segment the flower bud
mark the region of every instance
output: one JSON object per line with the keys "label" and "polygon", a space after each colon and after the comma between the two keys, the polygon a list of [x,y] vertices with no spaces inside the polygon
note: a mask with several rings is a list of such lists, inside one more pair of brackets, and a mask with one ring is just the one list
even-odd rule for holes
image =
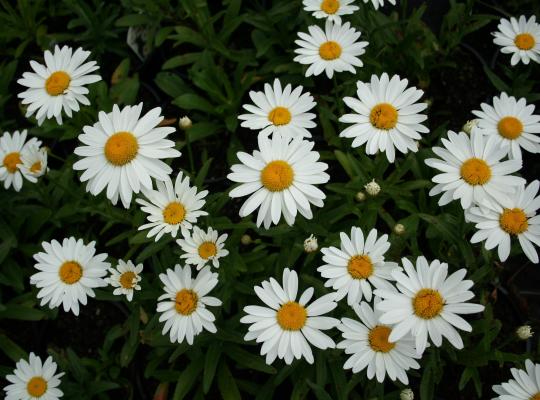
{"label": "flower bud", "polygon": [[304,248],[305,252],[309,253],[314,252],[318,250],[318,242],[316,237],[312,234],[304,241]]}
{"label": "flower bud", "polygon": [[406,229],[404,225],[399,223],[394,226],[394,233],[398,235],[401,235],[405,233]]}
{"label": "flower bud", "polygon": [[377,196],[379,193],[381,189],[378,183],[377,183],[374,178],[371,182],[367,183],[364,187],[367,193],[371,196]]}
{"label": "flower bud", "polygon": [[192,122],[190,118],[186,116],[184,116],[180,118],[179,123],[179,127],[183,130],[187,130],[191,128],[192,126]]}
{"label": "flower bud", "polygon": [[252,243],[252,239],[249,234],[244,234],[241,238],[241,244],[246,245],[246,246]]}
{"label": "flower bud", "polygon": [[527,340],[533,336],[534,332],[532,330],[531,326],[527,325],[522,325],[524,326],[521,326],[516,329],[516,333],[517,337],[521,340]]}
{"label": "flower bud", "polygon": [[407,389],[403,389],[400,393],[400,400],[412,400],[414,399],[414,395],[413,391],[409,388],[405,388]]}

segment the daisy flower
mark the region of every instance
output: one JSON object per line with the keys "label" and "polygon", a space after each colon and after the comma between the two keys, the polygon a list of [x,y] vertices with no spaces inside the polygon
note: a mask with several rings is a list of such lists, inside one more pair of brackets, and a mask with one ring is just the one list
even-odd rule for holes
{"label": "daisy flower", "polygon": [[126,263],[122,260],[118,260],[118,264],[116,268],[110,268],[108,269],[110,276],[104,279],[107,283],[115,288],[113,292],[114,295],[125,295],[128,301],[132,301],[133,295],[135,290],[141,290],[141,286],[139,284],[142,278],[140,275],[143,269],[143,264],[138,264],[136,267],[130,259]]}
{"label": "daisy flower", "polygon": [[[376,10],[378,10],[379,6],[382,7],[384,6],[384,0],[363,0],[365,4],[371,2]],[[389,4],[396,5],[396,0],[387,0]]]}
{"label": "daisy flower", "polygon": [[159,123],[164,120],[159,107],[153,109],[140,118],[143,103],[136,106],[126,106],[121,110],[115,104],[111,113],[99,112],[99,121],[92,126],[85,126],[79,139],[84,145],[76,148],[74,152],[82,158],[73,165],[74,170],[85,170],[80,177],[81,182],[87,182],[86,190],[96,196],[107,187],[106,194],[113,204],[117,203],[119,196],[125,208],[129,207],[133,193],[138,193],[141,189],[152,189],[152,177],[163,182],[173,170],[160,159],[179,157],[181,153],[173,148],[175,144],[172,140],[166,140],[167,135],[175,131],[174,127],[158,127]]}
{"label": "daisy flower", "polygon": [[215,297],[205,296],[218,284],[218,274],[210,272],[210,267],[204,267],[198,274],[195,279],[191,279],[191,267],[176,265],[174,270],[170,269],[158,276],[164,285],[165,293],[158,298],[157,312],[161,313],[158,321],[165,322],[162,335],[169,333],[171,343],[182,343],[185,338],[189,345],[193,344],[194,337],[206,330],[212,333],[217,332],[214,323],[215,317],[205,306],[219,306],[223,303]]}
{"label": "daisy flower", "polygon": [[75,240],[74,236],[63,240],[62,244],[55,240],[48,242],[42,242],[42,246],[45,252],[39,252],[33,256],[36,261],[35,268],[40,271],[30,276],[30,283],[40,289],[36,297],[41,300],[41,306],[48,304],[51,309],[62,305],[65,312],[72,311],[75,315],[79,315],[79,303],[87,305],[87,297],[95,297],[94,288],[106,286],[104,278],[111,263],[105,262],[108,254],[102,253],[96,255],[95,240],[85,245],[82,239]]}
{"label": "daisy flower", "polygon": [[446,337],[455,348],[463,349],[463,342],[456,328],[469,332],[473,329],[470,324],[457,314],[479,313],[485,309],[483,305],[467,303],[475,294],[469,290],[473,285],[473,280],[463,280],[466,274],[466,269],[461,269],[448,276],[448,265],[437,260],[433,260],[430,265],[424,256],[419,256],[416,262],[416,267],[407,259],[403,257],[402,261],[406,274],[401,271],[394,271],[392,274],[399,292],[395,290],[376,289],[374,294],[384,299],[376,306],[382,313],[379,321],[384,324],[395,324],[388,338],[391,343],[399,340],[410,331],[415,338],[415,344],[418,354],[422,354],[428,343],[428,334],[432,343],[437,347],[442,346],[442,336]]}
{"label": "daisy flower", "polygon": [[285,268],[283,272],[283,282],[281,286],[273,277],[268,281],[263,281],[260,286],[253,287],[259,299],[268,307],[252,305],[243,308],[247,315],[241,318],[240,322],[250,324],[248,331],[244,338],[247,341],[255,339],[257,343],[263,343],[261,349],[261,355],[266,355],[266,362],[269,366],[276,358],[283,359],[288,366],[295,359],[305,358],[308,363],[313,364],[314,358],[309,343],[320,349],[335,348],[335,344],[332,339],[320,331],[330,329],[340,324],[338,319],[322,316],[337,307],[334,293],[326,294],[307,306],[315,290],[311,287],[303,292],[298,301],[296,301],[298,290],[298,277],[296,271]]}
{"label": "daisy flower", "polygon": [[478,117],[477,122],[485,135],[491,135],[497,138],[497,143],[507,149],[510,158],[521,159],[521,148],[533,153],[540,153],[540,136],[536,135],[540,132],[540,115],[533,115],[535,108],[534,104],[527,105],[524,97],[518,100],[514,97],[510,96],[503,92],[500,97],[493,97],[493,106],[483,103],[481,105],[482,111],[472,111]]}
{"label": "daisy flower", "polygon": [[360,8],[352,4],[355,0],[303,0],[304,10],[312,13],[313,16],[318,19],[325,18],[337,24],[342,24],[341,16],[352,14]]}
{"label": "daisy flower", "polygon": [[[408,378],[406,373],[407,369],[417,369],[421,367],[415,359],[422,357],[415,351],[413,338],[409,334],[394,342],[390,342],[388,339],[392,331],[392,327],[379,323],[381,312],[373,309],[365,301],[360,304],[354,304],[353,308],[360,321],[348,318],[343,318],[338,328],[342,333],[344,340],[337,344],[337,348],[344,349],[346,354],[352,354],[344,364],[344,369],[352,369],[352,373],[357,373],[367,368],[367,375],[368,379],[376,378],[378,382],[383,382],[386,375],[393,381],[397,379],[404,384],[408,384]],[[374,304],[378,304],[379,299],[375,298]]]}
{"label": "daisy flower", "polygon": [[307,112],[315,107],[316,104],[309,92],[302,93],[303,87],[298,85],[293,91],[291,84],[287,84],[283,90],[279,79],[274,80],[273,89],[267,82],[264,86],[264,91],[250,91],[249,95],[254,104],[244,104],[243,108],[249,112],[249,114],[243,114],[238,117],[242,121],[241,126],[254,130],[261,130],[261,134],[268,135],[271,133],[278,132],[285,136],[289,136],[312,137],[307,128],[313,128],[317,125],[313,120],[317,115]]}
{"label": "daisy flower", "polygon": [[272,223],[278,224],[282,214],[288,225],[293,225],[298,212],[309,220],[313,217],[310,204],[321,208],[326,195],[314,185],[328,182],[330,176],[324,172],[328,167],[327,163],[317,162],[320,153],[311,150],[315,144],[298,137],[292,139],[286,138],[277,133],[270,138],[263,135],[258,136],[259,150],[250,155],[240,151],[236,155],[243,164],[236,164],[231,167],[232,172],[227,176],[230,181],[242,183],[228,193],[231,198],[249,196],[240,209],[239,216],[244,217],[252,213],[255,209],[259,208],[256,225],[260,226],[264,222],[264,226],[267,230]]}
{"label": "daisy flower", "polygon": [[512,379],[499,385],[494,385],[492,389],[498,396],[493,398],[493,400],[535,400],[540,399],[540,364],[535,364],[529,359],[525,361],[525,369],[512,368],[510,371],[514,379]]}
{"label": "daisy flower", "polygon": [[538,208],[540,208],[539,181],[535,180],[529,184],[526,188],[522,187],[517,188],[516,192],[507,196],[501,196],[493,202],[480,205],[466,210],[465,214],[466,220],[475,223],[478,230],[471,238],[471,243],[485,242],[485,249],[490,250],[497,246],[500,261],[504,261],[508,258],[511,247],[511,237],[516,236],[526,256],[534,263],[538,263],[539,259],[534,244],[540,247],[540,216],[536,216]]}
{"label": "daisy flower", "polygon": [[147,237],[155,236],[155,241],[157,241],[165,234],[170,233],[172,237],[176,237],[180,228],[184,236],[189,235],[188,231],[199,217],[208,215],[208,213],[200,210],[206,202],[204,199],[208,193],[207,189],[198,193],[196,186],[190,186],[188,176],[184,177],[181,171],[177,176],[173,187],[171,179],[167,176],[164,182],[156,182],[157,190],[146,190],[142,191],[148,200],[139,198],[135,201],[142,205],[141,210],[148,214],[147,219],[149,222],[139,227],[139,230],[144,230],[150,228]]}
{"label": "daisy flower", "polygon": [[90,105],[90,100],[85,96],[90,91],[84,86],[102,80],[99,75],[90,73],[99,68],[95,61],[85,62],[91,53],[79,47],[74,53],[72,48],[67,46],[55,46],[54,54],[47,50],[44,54],[45,66],[35,61],[29,61],[34,72],[25,72],[22,78],[17,81],[20,85],[29,88],[18,95],[24,105],[28,105],[26,117],[30,117],[35,113],[39,126],[46,119],[55,117],[58,124],[62,125],[62,109],[71,119],[73,112],[78,112],[80,108],[79,104]]}
{"label": "daisy flower", "polygon": [[24,149],[21,153],[21,159],[22,163],[19,167],[26,178],[32,182],[36,182],[38,180],[36,178],[43,176],[48,170],[47,166],[48,158],[47,149],[43,147],[40,147],[36,144],[31,144]]}
{"label": "daisy flower", "polygon": [[387,234],[383,235],[377,239],[377,229],[372,229],[365,239],[361,229],[357,227],[352,227],[350,238],[346,233],[340,232],[340,248],[334,247],[322,248],[323,260],[326,264],[317,269],[326,280],[325,286],[336,290],[336,300],[340,300],[346,296],[348,305],[359,304],[363,297],[370,302],[372,298],[372,286],[378,288],[391,289],[392,285],[387,280],[393,280],[392,271],[400,269],[395,262],[385,262],[384,255],[390,247]]}
{"label": "daisy flower", "polygon": [[512,54],[511,61],[511,65],[514,66],[520,61],[527,65],[531,59],[539,64],[540,60],[540,25],[536,22],[536,18],[533,14],[528,20],[522,15],[517,19],[511,16],[510,20],[502,18],[498,26],[499,31],[493,33],[494,37],[493,42],[501,47],[501,52],[507,54]]}
{"label": "daisy flower", "polygon": [[23,177],[35,183],[34,177],[23,168],[23,160],[22,162],[23,153],[32,146],[38,146],[42,143],[35,138],[32,138],[26,143],[27,131],[23,130],[22,132],[16,131],[12,134],[5,131],[0,139],[0,160],[2,160],[0,167],[0,181],[4,181],[4,188],[7,189],[11,186],[17,191],[21,190],[23,182]]}
{"label": "daisy flower", "polygon": [[60,379],[64,374],[63,372],[56,374],[57,366],[50,355],[43,363],[40,357],[31,352],[29,356],[29,360],[22,359],[17,362],[13,374],[6,375],[6,380],[10,383],[2,389],[6,392],[5,400],[34,400],[38,399],[47,400],[56,400],[62,397],[63,393],[58,387],[61,383]]}
{"label": "daisy flower", "polygon": [[320,27],[313,25],[308,27],[309,34],[302,32],[298,32],[299,39],[294,42],[301,47],[294,51],[298,54],[293,60],[305,65],[310,64],[306,72],[306,77],[313,75],[320,75],[324,70],[328,78],[332,78],[334,72],[339,72],[348,71],[352,73],[356,73],[355,67],[362,67],[363,63],[358,57],[365,53],[365,48],[369,42],[357,42],[362,33],[352,28],[349,22],[342,25],[334,24],[330,19],[326,19],[325,32]]}
{"label": "daisy flower", "polygon": [[366,143],[366,154],[370,155],[375,154],[379,151],[386,152],[386,156],[390,163],[395,161],[395,149],[405,154],[410,150],[415,153],[418,149],[417,141],[421,139],[420,133],[428,133],[429,129],[422,124],[428,117],[420,113],[427,108],[427,103],[417,103],[424,93],[423,91],[414,87],[407,88],[408,80],[395,75],[390,78],[387,73],[383,73],[380,78],[372,74],[371,83],[357,82],[357,97],[345,97],[343,100],[355,113],[343,115],[338,121],[353,124],[340,133],[340,137],[354,138],[351,147],[358,147]]}
{"label": "daisy flower", "polygon": [[522,160],[513,160],[499,161],[507,155],[507,149],[501,147],[497,143],[498,139],[492,135],[486,139],[480,129],[472,130],[470,137],[463,132],[458,133],[448,131],[448,139],[441,139],[445,148],[437,147],[432,148],[433,152],[440,158],[432,158],[424,160],[427,165],[442,172],[433,177],[432,181],[437,184],[430,190],[429,195],[433,196],[443,193],[437,204],[443,206],[454,200],[460,199],[463,209],[469,208],[473,203],[482,204],[486,201],[492,201],[503,195],[515,191],[517,187],[525,184],[525,179],[516,176],[508,175],[521,169]]}
{"label": "daisy flower", "polygon": [[228,236],[226,233],[219,236],[219,232],[209,227],[207,232],[194,225],[192,233],[185,231],[184,239],[180,239],[176,241],[185,253],[179,257],[186,259],[186,264],[196,265],[198,271],[208,263],[211,263],[214,268],[219,268],[219,259],[228,255],[229,251],[224,248],[224,243]]}

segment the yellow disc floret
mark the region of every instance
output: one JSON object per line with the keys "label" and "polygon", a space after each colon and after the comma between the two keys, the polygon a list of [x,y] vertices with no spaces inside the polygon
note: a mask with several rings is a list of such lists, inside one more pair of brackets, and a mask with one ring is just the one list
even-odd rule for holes
{"label": "yellow disc floret", "polygon": [[39,376],[34,376],[28,381],[27,386],[27,391],[30,396],[37,398],[41,397],[47,390],[47,386],[48,388],[47,382],[43,377]]}
{"label": "yellow disc floret", "polygon": [[437,290],[431,289],[421,289],[416,295],[413,300],[413,305],[414,313],[419,317],[425,319],[430,319],[434,318],[438,316],[442,310],[444,305],[444,301],[441,295]]}
{"label": "yellow disc floret", "polygon": [[130,132],[121,131],[115,133],[109,137],[105,145],[104,151],[106,159],[112,164],[116,166],[122,166],[132,161],[137,155],[139,147],[136,137]]}
{"label": "yellow disc floret", "polygon": [[347,269],[350,275],[355,279],[367,279],[372,275],[373,271],[373,265],[369,256],[365,255],[356,255],[351,257],[348,262]]}
{"label": "yellow disc floret", "polygon": [[278,323],[282,329],[290,331],[297,331],[303,328],[306,322],[307,318],[307,312],[305,307],[296,302],[290,302],[283,304],[277,313],[277,319]]}
{"label": "yellow disc floret", "polygon": [[273,109],[268,115],[268,120],[273,123],[272,124],[277,126],[286,125],[290,122],[292,117],[290,112],[287,108],[279,106]]}
{"label": "yellow disc floret", "polygon": [[465,161],[462,165],[460,169],[460,174],[463,179],[469,184],[474,186],[477,185],[483,185],[487,183],[491,178],[492,174],[491,169],[487,163],[484,160],[476,158],[472,158]]}
{"label": "yellow disc floret", "polygon": [[82,276],[83,270],[81,266],[78,262],[74,261],[66,261],[60,266],[59,273],[60,278],[62,282],[69,285],[74,284],[80,280]]}
{"label": "yellow disc floret", "polygon": [[501,229],[510,234],[517,235],[527,231],[528,227],[528,219],[524,211],[520,208],[515,208],[511,209],[504,209],[499,218],[499,222]]}
{"label": "yellow disc floret", "polygon": [[176,225],[180,223],[184,220],[186,213],[186,209],[181,203],[177,202],[172,202],[167,205],[163,211],[163,218],[165,223],[172,225]]}
{"label": "yellow disc floret", "polygon": [[398,119],[398,113],[394,106],[388,103],[380,103],[373,107],[370,113],[370,123],[375,127],[382,130],[389,130],[395,127],[397,123]]}
{"label": "yellow disc floret", "polygon": [[198,248],[198,253],[200,257],[204,259],[208,259],[211,257],[215,256],[217,253],[217,248],[214,242],[208,241],[206,241],[201,244]]}
{"label": "yellow disc floret", "polygon": [[16,172],[18,168],[17,165],[21,164],[22,163],[19,152],[11,152],[6,155],[3,160],[3,164],[7,171],[12,174]]}
{"label": "yellow disc floret", "polygon": [[120,276],[119,281],[122,288],[127,289],[132,289],[135,285],[136,274],[132,271],[126,271]]}
{"label": "yellow disc floret", "polygon": [[323,0],[321,4],[321,10],[330,15],[334,14],[339,10],[340,4],[339,0]]}
{"label": "yellow disc floret", "polygon": [[522,33],[515,36],[514,42],[517,48],[521,50],[528,50],[532,49],[535,45],[536,43],[535,39],[531,34],[527,33]]}
{"label": "yellow disc floret", "polygon": [[187,289],[181,289],[177,294],[175,300],[175,308],[178,313],[186,316],[192,314],[196,310],[198,301],[198,296],[194,291]]}
{"label": "yellow disc floret", "polygon": [[342,50],[341,46],[337,42],[333,41],[328,41],[324,43],[319,47],[319,54],[322,59],[325,60],[329,61],[337,59],[341,56]]}
{"label": "yellow disc floret", "polygon": [[57,96],[63,94],[64,92],[69,86],[71,78],[66,72],[62,71],[56,71],[50,75],[47,79],[45,83],[45,89],[50,96]]}
{"label": "yellow disc floret", "polygon": [[503,137],[507,139],[512,140],[516,139],[522,134],[523,130],[523,126],[522,122],[518,119],[512,116],[508,116],[503,118],[499,121],[497,126],[499,134]]}
{"label": "yellow disc floret", "polygon": [[381,352],[386,353],[390,351],[395,347],[395,343],[389,342],[388,339],[392,329],[386,326],[378,325],[371,329],[368,336],[369,344],[372,349],[377,352]]}
{"label": "yellow disc floret", "polygon": [[294,172],[291,166],[286,161],[276,160],[267,164],[261,172],[261,182],[265,188],[272,192],[283,191],[292,185],[294,176]]}

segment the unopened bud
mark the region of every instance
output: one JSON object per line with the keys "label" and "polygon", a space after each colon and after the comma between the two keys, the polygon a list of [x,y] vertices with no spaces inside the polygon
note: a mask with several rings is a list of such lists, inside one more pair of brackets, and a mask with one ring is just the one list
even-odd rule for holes
{"label": "unopened bud", "polygon": [[364,187],[367,193],[371,196],[377,196],[379,193],[381,189],[378,183],[377,183],[374,178],[371,182],[367,183]]}
{"label": "unopened bud", "polygon": [[414,395],[413,391],[409,388],[405,388],[407,389],[403,389],[400,393],[400,400],[412,400],[414,399]]}
{"label": "unopened bud", "polygon": [[187,130],[191,128],[193,124],[190,118],[186,116],[184,116],[180,118],[179,123],[179,127],[183,130]]}
{"label": "unopened bud", "polygon": [[466,134],[470,135],[474,128],[476,128],[478,125],[478,120],[476,119],[471,119],[473,120],[469,120],[463,125],[462,129]]}
{"label": "unopened bud", "polygon": [[241,240],[240,240],[243,245],[248,245],[252,243],[252,239],[249,234],[244,234],[241,238]]}
{"label": "unopened bud", "polygon": [[516,329],[516,333],[517,337],[521,340],[527,340],[533,336],[534,332],[532,330],[531,326],[527,325],[522,325],[524,326],[521,326]]}
{"label": "unopened bud", "polygon": [[314,252],[318,250],[318,242],[316,237],[312,234],[304,241],[304,248],[305,252],[309,253]]}
{"label": "unopened bud", "polygon": [[399,223],[394,226],[394,233],[398,235],[401,235],[405,233],[406,229],[404,225]]}

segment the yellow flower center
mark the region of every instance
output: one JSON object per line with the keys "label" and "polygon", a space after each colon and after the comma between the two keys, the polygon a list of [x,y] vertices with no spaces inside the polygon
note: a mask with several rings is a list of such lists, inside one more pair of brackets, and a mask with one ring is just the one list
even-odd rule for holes
{"label": "yellow flower center", "polygon": [[390,351],[395,347],[395,343],[389,342],[388,338],[391,332],[391,328],[384,326],[376,326],[370,330],[368,337],[369,342],[370,346],[374,351],[386,353]]}
{"label": "yellow flower center", "polygon": [[35,161],[37,162],[33,163],[30,169],[30,172],[37,173],[41,171],[41,162],[39,161]]}
{"label": "yellow flower center", "polygon": [[444,305],[444,301],[441,295],[437,290],[429,289],[421,289],[416,295],[413,300],[413,306],[415,314],[421,318],[426,319],[431,319],[437,317],[442,310]]}
{"label": "yellow flower center", "polygon": [[67,284],[73,284],[77,282],[81,279],[83,271],[82,267],[78,262],[74,261],[66,261],[61,265],[59,270],[59,274],[61,281]]}
{"label": "yellow flower center", "polygon": [[468,184],[473,185],[483,185],[489,181],[492,175],[491,170],[487,163],[484,160],[476,158],[472,158],[465,161],[462,165],[460,169],[460,175]]}
{"label": "yellow flower center", "polygon": [[277,313],[277,319],[278,323],[283,330],[297,331],[303,328],[306,322],[307,318],[307,311],[303,306],[296,302],[291,301],[287,303],[283,304]]}
{"label": "yellow flower center", "polygon": [[398,114],[396,109],[391,104],[387,103],[380,103],[373,107],[370,113],[370,121],[373,126],[379,129],[384,130],[389,130],[395,127],[397,123],[398,119]]}
{"label": "yellow flower center", "polygon": [[535,45],[536,43],[535,39],[531,34],[527,33],[521,33],[523,34],[519,34],[515,37],[514,42],[517,48],[521,50],[528,50],[532,49]]}
{"label": "yellow flower center", "polygon": [[45,83],[45,88],[47,92],[50,96],[57,96],[63,94],[64,92],[69,86],[71,78],[66,72],[62,71],[56,71],[49,76]]}
{"label": "yellow flower center", "polygon": [[500,227],[506,232],[510,234],[517,235],[527,231],[528,227],[528,219],[525,213],[522,209],[518,208],[514,208],[512,209],[504,209],[499,219]]}
{"label": "yellow flower center", "polygon": [[131,289],[135,286],[135,282],[136,274],[132,271],[128,271],[123,273],[120,277],[119,281],[121,286],[126,289]]}
{"label": "yellow flower center", "polygon": [[198,301],[198,296],[194,291],[187,289],[183,289],[177,293],[175,301],[175,308],[178,313],[186,316],[192,314],[196,310]]}
{"label": "yellow flower center", "polygon": [[515,139],[519,137],[523,131],[523,126],[522,122],[518,119],[514,117],[509,116],[503,118],[499,121],[497,126],[499,134],[505,138],[511,140]]}
{"label": "yellow flower center", "polygon": [[319,47],[319,54],[322,59],[330,61],[330,60],[334,60],[340,57],[342,50],[341,46],[336,42],[334,41],[328,41],[324,43]]}
{"label": "yellow flower center", "polygon": [[372,275],[373,271],[373,265],[369,256],[365,255],[356,255],[351,257],[348,262],[347,269],[350,275],[355,279],[366,279]]}
{"label": "yellow flower center", "polygon": [[207,259],[217,254],[217,248],[215,244],[213,242],[207,241],[208,242],[204,242],[199,246],[198,251],[198,253],[202,259]]}
{"label": "yellow flower center", "polygon": [[337,0],[324,0],[321,4],[321,10],[325,12],[327,14],[334,14],[338,11],[340,6],[340,2]]}
{"label": "yellow flower center", "polygon": [[261,172],[261,181],[264,187],[270,191],[275,192],[284,190],[292,185],[294,176],[294,172],[291,166],[287,162],[280,160],[276,160],[267,164]]}
{"label": "yellow flower center", "polygon": [[105,145],[105,149],[104,150],[106,159],[112,164],[118,166],[122,166],[132,161],[137,155],[139,147],[136,137],[132,133],[123,131],[115,133],[109,137]]}
{"label": "yellow flower center", "polygon": [[186,213],[186,209],[181,203],[177,202],[172,202],[167,205],[163,211],[163,216],[164,222],[171,225],[175,225],[180,223],[184,220]]}
{"label": "yellow flower center", "polygon": [[540,392],[537,393],[532,396],[531,396],[529,400],[540,400]]}
{"label": "yellow flower center", "polygon": [[34,376],[28,381],[27,386],[27,391],[30,396],[38,398],[42,396],[47,390],[47,381],[43,378],[40,376]]}
{"label": "yellow flower center", "polygon": [[277,126],[286,125],[291,121],[291,114],[290,112],[287,108],[279,106],[275,108],[268,114],[268,120]]}
{"label": "yellow flower center", "polygon": [[3,164],[9,173],[15,173],[18,169],[17,165],[22,163],[19,152],[11,152],[6,155],[3,160]]}

